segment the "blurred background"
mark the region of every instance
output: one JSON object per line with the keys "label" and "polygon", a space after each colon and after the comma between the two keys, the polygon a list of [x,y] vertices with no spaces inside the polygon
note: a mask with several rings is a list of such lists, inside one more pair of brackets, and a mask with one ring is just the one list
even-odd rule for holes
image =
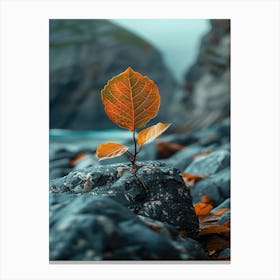
{"label": "blurred background", "polygon": [[50,20],[49,36],[50,44],[49,54],[50,88],[50,153],[51,167],[56,166],[54,159],[65,159],[61,154],[70,152],[78,155],[82,151],[94,151],[99,144],[105,140],[124,142],[130,136],[130,132],[118,127],[106,116],[101,99],[101,91],[109,79],[125,70],[130,66],[136,71],[151,78],[158,86],[161,96],[161,106],[158,116],[147,125],[149,126],[159,121],[173,123],[168,133],[187,133],[208,127],[230,117],[230,20],[166,19],[136,19],[92,20]]}

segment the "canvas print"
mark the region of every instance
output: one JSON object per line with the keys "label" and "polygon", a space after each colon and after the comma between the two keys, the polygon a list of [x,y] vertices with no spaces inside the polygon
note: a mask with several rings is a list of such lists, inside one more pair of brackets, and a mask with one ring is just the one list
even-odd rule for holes
{"label": "canvas print", "polygon": [[230,19],[50,19],[49,24],[49,79],[50,87],[49,110],[49,258],[50,262],[67,261],[218,261],[230,261]]}

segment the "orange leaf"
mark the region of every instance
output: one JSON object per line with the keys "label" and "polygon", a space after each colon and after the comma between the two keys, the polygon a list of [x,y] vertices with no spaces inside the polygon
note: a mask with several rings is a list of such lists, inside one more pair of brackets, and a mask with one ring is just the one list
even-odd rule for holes
{"label": "orange leaf", "polygon": [[213,212],[213,214],[217,216],[221,216],[226,212],[230,210],[229,208],[222,208],[220,209],[219,209]]}
{"label": "orange leaf", "polygon": [[199,202],[201,203],[197,203],[194,207],[195,212],[197,216],[201,216],[208,215],[213,208],[213,206],[211,204],[203,202]]}
{"label": "orange leaf", "polygon": [[176,152],[181,150],[185,148],[185,146],[175,143],[171,142],[167,142],[157,141],[156,144],[157,148],[159,152],[160,157],[162,158],[166,158],[170,156]]}
{"label": "orange leaf", "polygon": [[200,198],[202,203],[203,202],[205,203],[212,204],[213,206],[214,202],[213,199],[211,197],[204,195],[203,194]]}
{"label": "orange leaf", "polygon": [[109,81],[101,92],[102,96],[102,100],[105,107],[105,110],[110,119],[119,126],[134,131],[135,129],[142,128],[153,118],[157,115],[160,105],[160,97],[158,88],[154,82],[147,77],[140,74],[129,67],[126,71],[114,77]]}
{"label": "orange leaf", "polygon": [[87,157],[89,156],[86,154],[81,154],[77,155],[74,159],[71,160],[70,165],[72,167],[76,166],[78,162]]}
{"label": "orange leaf", "polygon": [[141,131],[138,136],[138,143],[140,146],[144,146],[146,144],[150,142],[159,136],[165,131],[168,129],[171,124],[167,124],[159,123],[157,124],[152,126]]}
{"label": "orange leaf", "polygon": [[117,157],[122,155],[127,151],[129,147],[122,145],[123,144],[108,142],[110,143],[102,144],[100,145],[97,150],[97,154],[96,155],[99,160],[102,160],[110,158]]}
{"label": "orange leaf", "polygon": [[185,182],[189,187],[193,187],[197,181],[198,181],[202,179],[206,178],[210,176],[209,174],[205,175],[195,175],[187,173],[183,173],[183,175],[182,175]]}
{"label": "orange leaf", "polygon": [[196,160],[200,158],[208,155],[211,154],[211,151],[209,150],[206,151],[201,153],[194,156],[193,159],[194,160]]}
{"label": "orange leaf", "polygon": [[209,226],[208,226],[204,228],[200,229],[200,231],[199,235],[202,236],[200,235],[205,235],[219,233],[226,233],[230,232],[230,229],[227,227],[219,225],[211,225]]}

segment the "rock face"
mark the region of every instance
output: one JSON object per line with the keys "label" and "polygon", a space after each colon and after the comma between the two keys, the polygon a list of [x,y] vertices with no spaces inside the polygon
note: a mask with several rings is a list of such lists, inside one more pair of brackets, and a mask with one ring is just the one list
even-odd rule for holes
{"label": "rock face", "polygon": [[186,81],[184,85],[184,90],[181,95],[178,95],[174,106],[175,110],[173,119],[175,120],[178,126],[185,130],[199,129],[215,123],[229,116],[230,112],[230,20],[211,20],[211,30],[206,34],[202,40],[198,57],[196,62],[189,70],[186,75]]}
{"label": "rock face", "polygon": [[160,54],[152,45],[128,31],[106,20],[50,20],[50,128],[57,128],[83,130],[111,128],[115,128],[115,125],[109,120],[105,114],[101,100],[100,92],[110,78],[124,71],[130,66],[136,71],[148,76],[158,85],[162,100],[161,108],[158,117],[162,121],[169,121],[169,106],[176,83],[170,72],[166,69]]}

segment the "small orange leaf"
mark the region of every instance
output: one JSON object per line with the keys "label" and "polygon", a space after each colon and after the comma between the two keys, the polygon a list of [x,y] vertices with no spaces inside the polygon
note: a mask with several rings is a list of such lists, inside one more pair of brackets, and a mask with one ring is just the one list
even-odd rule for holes
{"label": "small orange leaf", "polygon": [[171,124],[167,124],[159,123],[157,124],[152,126],[141,131],[138,136],[138,143],[140,146],[144,146],[146,144],[150,142],[159,136],[165,131],[168,129]]}
{"label": "small orange leaf", "polygon": [[221,216],[226,212],[230,210],[229,208],[223,208],[219,209],[211,213],[217,216]]}
{"label": "small orange leaf", "polygon": [[98,148],[96,152],[97,153],[96,155],[99,160],[102,160],[110,158],[117,157],[122,155],[127,151],[129,147],[122,145],[123,144],[108,142],[110,143],[102,144],[98,147]]}
{"label": "small orange leaf", "polygon": [[70,165],[72,167],[76,166],[78,162],[87,157],[89,156],[86,154],[81,154],[77,155],[74,159],[71,160]]}
{"label": "small orange leaf", "polygon": [[211,204],[203,202],[199,202],[201,203],[197,203],[194,207],[195,212],[197,216],[201,216],[208,215],[213,208],[213,206]]}
{"label": "small orange leaf", "polygon": [[102,96],[102,101],[105,107],[105,110],[110,119],[119,126],[134,131],[135,129],[142,128],[153,118],[157,115],[160,105],[160,97],[157,85],[151,79],[136,72],[130,67],[126,71],[112,78],[105,86],[101,92]]}
{"label": "small orange leaf", "polygon": [[161,158],[166,158],[170,156],[176,152],[181,150],[185,148],[185,146],[175,143],[171,142],[167,142],[157,141],[156,144],[159,154]]}
{"label": "small orange leaf", "polygon": [[189,187],[193,187],[197,181],[198,181],[202,179],[206,178],[210,176],[209,174],[205,175],[195,175],[187,173],[183,173],[182,175],[185,182]]}
{"label": "small orange leaf", "polygon": [[219,225],[212,225],[208,226],[204,228],[200,229],[199,235],[201,236],[202,235],[215,234],[222,233],[226,233],[230,232],[230,229],[228,227]]}
{"label": "small orange leaf", "polygon": [[211,154],[211,151],[209,150],[206,151],[201,153],[194,156],[193,159],[194,160],[196,160],[200,158],[208,155]]}
{"label": "small orange leaf", "polygon": [[201,197],[200,196],[201,202],[206,203],[213,205],[214,203],[213,199],[211,197],[204,195],[203,195]]}

